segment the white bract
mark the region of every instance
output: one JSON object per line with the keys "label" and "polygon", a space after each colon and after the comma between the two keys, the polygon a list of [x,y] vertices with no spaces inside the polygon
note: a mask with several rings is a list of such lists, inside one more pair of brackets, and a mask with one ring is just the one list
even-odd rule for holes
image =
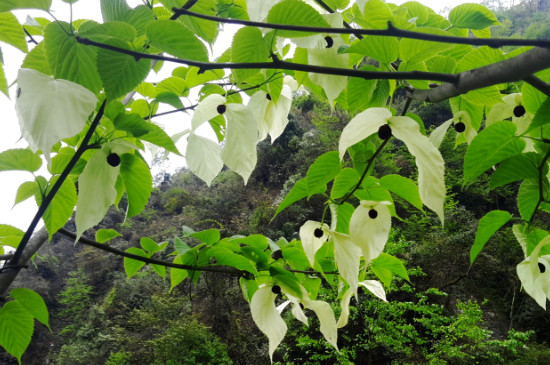
{"label": "white bract", "polygon": [[[256,164],[257,160],[256,145],[258,141],[258,123],[249,109],[242,104],[226,103],[226,98],[218,94],[213,94],[208,96],[199,104],[191,122],[193,128],[190,136],[192,147],[187,149],[186,157],[190,166],[193,166],[192,171],[201,171],[199,177],[209,184],[215,176],[213,172],[218,171],[220,159],[229,168],[242,176],[246,184]],[[208,142],[191,137],[199,126],[220,114],[224,116],[226,121],[226,128],[223,148],[217,150]],[[207,153],[214,163],[210,169],[199,166],[206,160],[203,152]]]}
{"label": "white bract", "polygon": [[444,179],[444,161],[439,151],[420,130],[418,123],[409,117],[398,116],[390,118],[389,122],[393,135],[405,143],[409,151],[415,158],[416,164],[418,168],[418,181],[420,197],[425,205],[437,214],[441,222],[444,223],[444,202],[446,193],[446,189]]}
{"label": "white bract", "polygon": [[269,354],[272,362],[273,360],[273,353],[280,343],[286,334],[287,328],[286,324],[282,318],[274,303],[277,295],[272,292],[272,286],[263,285],[257,290],[251,300],[250,307],[253,320],[261,331],[268,337],[269,343]]}
{"label": "white bract", "polygon": [[388,119],[392,117],[392,113],[386,108],[370,108],[355,116],[344,128],[340,137],[339,144],[339,151],[340,159],[343,159],[345,153],[348,148],[377,132],[382,125],[386,124]]}
{"label": "white bract", "polygon": [[[351,217],[349,229],[352,242],[356,245],[361,248],[365,260],[369,262],[376,258],[383,250],[388,238],[391,226],[391,216],[388,207],[391,203],[387,202],[361,201],[359,206],[355,210]],[[371,212],[376,211],[376,216]]]}
{"label": "white bract", "polygon": [[98,100],[94,93],[82,86],[71,81],[55,79],[35,70],[23,68],[19,70],[17,82],[18,87],[16,103],[15,105],[22,135],[27,141],[33,151],[42,150],[46,160],[50,162],[50,153],[52,146],[62,139],[71,137],[82,131],[89,116],[95,109]]}
{"label": "white bract", "polygon": [[524,289],[543,309],[546,309],[546,298],[550,299],[550,255],[539,256],[542,248],[550,243],[550,236],[547,236],[539,242],[530,255],[523,261],[517,265],[517,273]]}

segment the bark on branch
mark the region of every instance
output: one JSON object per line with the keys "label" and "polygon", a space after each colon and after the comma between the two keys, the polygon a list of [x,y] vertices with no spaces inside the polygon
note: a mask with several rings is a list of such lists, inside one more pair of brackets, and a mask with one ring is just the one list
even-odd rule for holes
{"label": "bark on branch", "polygon": [[458,80],[454,83],[445,83],[435,88],[428,90],[416,90],[409,92],[408,96],[415,100],[430,102],[439,102],[468,92],[486,87],[503,83],[516,82],[527,79],[533,82],[532,75],[545,69],[550,68],[550,49],[536,47],[517,56],[503,61],[467,71],[458,74]]}

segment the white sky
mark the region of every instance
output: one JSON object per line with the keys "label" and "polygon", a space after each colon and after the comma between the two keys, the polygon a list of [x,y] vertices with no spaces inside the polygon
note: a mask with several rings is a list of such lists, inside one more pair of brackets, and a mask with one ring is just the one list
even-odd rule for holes
{"label": "white sky", "polygon": [[[0,224],[9,224],[25,230],[37,210],[36,204],[30,199],[12,208],[18,187],[23,181],[35,180],[31,173],[25,172],[9,172],[0,172]],[[7,99],[4,95],[0,93],[0,110],[2,111],[0,119],[0,127],[2,131],[0,135],[0,152],[8,149],[27,146],[25,142],[20,140],[20,134],[13,103],[14,97],[14,87],[10,87],[11,100]],[[16,74],[25,55],[21,52],[8,45],[0,43],[3,54],[4,68],[9,86],[16,78]],[[73,5],[73,15],[74,19],[84,18],[89,19],[101,20],[99,0],[80,0]],[[442,12],[446,8],[451,8],[464,2],[481,2],[477,0],[420,0],[420,2],[432,8],[437,12]],[[169,134],[174,134],[185,129],[181,122],[181,114],[179,116],[159,118],[154,121],[164,126]],[[57,19],[69,21],[69,5],[58,0],[53,0],[53,12]],[[15,13],[23,23],[27,15],[51,18],[46,12],[25,10],[19,10]],[[178,166],[171,166],[175,169],[184,165],[184,161],[182,159],[171,162]],[[141,0],[126,0],[132,7],[141,4]],[[405,2],[405,0],[388,1],[399,5]],[[184,150],[184,146],[178,146],[180,150]],[[227,47],[225,42],[223,48]]]}

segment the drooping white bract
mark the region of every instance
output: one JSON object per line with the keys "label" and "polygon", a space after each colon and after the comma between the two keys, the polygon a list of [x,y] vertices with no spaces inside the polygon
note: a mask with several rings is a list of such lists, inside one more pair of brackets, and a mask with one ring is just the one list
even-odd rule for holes
{"label": "drooping white bract", "polygon": [[300,227],[299,234],[303,248],[306,255],[312,268],[314,266],[315,258],[315,254],[328,239],[329,226],[326,224],[314,221],[307,221]]}
{"label": "drooping white bract", "polygon": [[292,103],[292,91],[289,85],[284,84],[279,98],[276,103],[268,97],[268,94],[262,90],[257,91],[249,100],[248,106],[254,116],[259,119],[258,126],[260,141],[266,138],[269,133],[272,143],[283,133],[285,128],[288,123],[288,116]]}
{"label": "drooping white bract", "polygon": [[82,131],[89,116],[95,109],[98,100],[94,93],[82,86],[70,81],[53,78],[35,70],[23,68],[19,70],[17,82],[18,88],[15,106],[19,121],[21,133],[33,151],[42,150],[46,160],[50,162],[50,153],[52,146],[62,139],[71,137]]}
{"label": "drooping white bract", "polygon": [[433,130],[429,137],[429,141],[437,148],[439,148],[441,144],[445,137],[447,131],[449,127],[453,124],[454,120],[454,118],[452,118],[441,124]]}
{"label": "drooping white bract", "polygon": [[[359,206],[355,210],[350,220],[349,228],[351,241],[356,245],[361,248],[365,260],[369,262],[376,258],[383,250],[388,238],[391,226],[391,216],[388,207],[391,203],[385,201],[381,202],[369,201],[361,201]],[[370,211],[376,211],[375,215]]]}
{"label": "drooping white bract", "polygon": [[[278,307],[281,313],[289,303],[292,303],[292,312],[295,318],[308,325],[307,318],[300,306],[300,303],[306,308],[314,311],[320,323],[320,330],[326,340],[338,350],[337,343],[337,325],[332,308],[327,302],[319,300],[311,300],[305,288],[300,285],[300,289],[302,293],[302,299],[298,299],[289,293],[285,292],[285,294],[289,300]],[[284,293],[284,288],[282,288],[282,289]]]}
{"label": "drooping white bract", "polygon": [[[521,93],[514,93],[505,96],[502,98],[503,102],[494,105],[489,112],[486,119],[486,127],[492,125],[493,123],[511,118],[513,123],[516,125],[517,129],[516,134],[521,135],[527,130],[531,123],[533,118],[532,114],[525,110],[523,115],[517,117],[514,113],[514,110],[518,107],[523,105],[523,98]],[[534,145],[534,141],[530,138],[522,138],[527,143],[523,151],[524,152],[536,152]]]}
{"label": "drooping white bract", "polygon": [[219,174],[223,167],[223,162],[221,158],[221,147],[215,142],[207,138],[191,133],[188,138],[188,140],[186,156],[192,156],[192,158],[188,158],[187,161],[189,169],[209,186],[214,178]]}
{"label": "drooping white bract", "polygon": [[[218,94],[213,94],[208,96],[199,104],[192,118],[192,131],[190,135],[192,149],[188,147],[186,155],[192,172],[209,184],[213,179],[212,175],[219,167],[219,160],[223,161],[230,169],[241,175],[246,183],[256,164],[257,160],[256,145],[258,141],[258,123],[248,108],[242,104],[226,103],[226,98]],[[210,143],[196,139],[192,137],[196,129],[205,122],[221,114],[226,118],[226,129],[223,148],[219,149],[219,156],[215,156],[218,152]],[[213,166],[206,169],[200,168],[200,164],[205,159],[201,152],[207,152],[212,159]]]}
{"label": "drooping white bract", "polygon": [[262,22],[266,20],[268,14],[270,9],[276,4],[282,0],[248,0],[246,5],[247,7],[247,12],[251,21],[255,21]]}
{"label": "drooping white bract", "polygon": [[387,120],[392,117],[392,113],[387,108],[370,108],[355,116],[344,128],[340,137],[339,144],[339,151],[340,159],[343,159],[345,153],[348,148],[377,132],[382,125],[387,123]]}
{"label": "drooping white bract", "polygon": [[444,161],[439,151],[420,130],[418,123],[409,117],[401,116],[397,116],[389,119],[388,123],[392,129],[393,135],[405,143],[409,151],[415,158],[416,164],[418,168],[418,181],[420,197],[425,205],[437,214],[441,222],[444,223],[444,202],[446,193],[446,189],[444,179]]}
{"label": "drooping white bract", "polygon": [[285,336],[287,329],[286,323],[285,323],[275,305],[275,300],[278,296],[272,292],[272,286],[262,285],[254,294],[250,303],[250,307],[253,320],[261,331],[268,337],[269,343],[269,354],[272,362],[273,360],[273,353]]}
{"label": "drooping white bract", "polygon": [[108,209],[115,201],[117,194],[115,186],[120,170],[120,165],[112,166],[108,163],[107,158],[113,151],[111,149],[117,145],[110,142],[104,145],[92,155],[78,179],[78,185],[79,189],[76,207],[75,221],[77,230],[77,237],[75,243],[80,238],[83,232],[99,223],[106,214]]}
{"label": "drooping white bract", "polygon": [[550,236],[547,236],[539,242],[530,255],[523,261],[517,265],[517,273],[524,289],[543,309],[546,309],[546,298],[550,299],[550,255],[539,256],[542,248],[550,243]]}
{"label": "drooping white bract", "polygon": [[[339,329],[347,325],[349,317],[349,303],[354,290],[356,291],[356,288],[348,287],[342,296],[341,303],[341,313],[337,325]],[[379,281],[373,280],[365,280],[358,283],[360,285],[364,287],[377,297],[386,302],[387,302],[385,291],[383,285]]]}
{"label": "drooping white bract", "polygon": [[[308,63],[311,65],[322,66],[336,68],[343,68],[345,69],[349,67],[349,54],[339,54],[338,51],[339,47],[345,43],[341,36],[334,35],[332,38],[333,45],[329,48],[327,48],[327,43],[324,38],[319,41],[316,47],[308,49]],[[336,75],[330,75],[318,73],[310,73],[309,77],[312,82],[322,87],[324,90],[330,105],[333,106],[334,101],[347,86],[347,78]]]}
{"label": "drooping white bract", "polygon": [[351,288],[353,288],[353,294],[357,299],[357,290],[359,271],[360,262],[362,251],[358,245],[354,244],[350,236],[346,234],[331,231],[330,234],[334,244],[334,257],[340,274]]}
{"label": "drooping white bract", "polygon": [[257,123],[251,112],[243,104],[226,104],[227,110],[225,114],[226,118],[226,127],[225,144],[221,152],[221,157],[224,163],[232,170],[241,175],[246,183],[257,163],[257,156],[256,145],[258,141],[258,130]]}

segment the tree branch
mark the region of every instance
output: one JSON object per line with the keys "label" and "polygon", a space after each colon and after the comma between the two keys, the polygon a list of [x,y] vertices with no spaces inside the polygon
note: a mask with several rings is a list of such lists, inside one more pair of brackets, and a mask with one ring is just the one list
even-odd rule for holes
{"label": "tree branch", "polygon": [[524,79],[524,81],[548,96],[550,96],[550,84],[549,84],[537,77],[533,75],[530,75]]}
{"label": "tree branch", "polygon": [[294,63],[280,60],[275,58],[272,62],[238,63],[230,63],[202,62],[139,52],[125,49],[84,38],[77,36],[76,39],[79,43],[113,51],[131,56],[137,60],[142,59],[148,59],[159,60],[198,67],[203,72],[208,70],[231,69],[280,69],[313,73],[362,78],[368,80],[378,80],[382,79],[395,80],[426,80],[453,83],[458,81],[457,75],[452,74],[417,71],[397,72],[385,71],[368,71],[320,66],[305,64]]}
{"label": "tree branch", "polygon": [[[195,266],[179,264],[151,258],[144,257],[126,252],[84,237],[81,237],[77,243],[88,245],[113,254],[124,257],[144,262],[150,264],[154,264],[174,268],[195,271],[215,272],[229,274],[229,275],[240,276],[246,275],[247,272],[233,268],[221,266]],[[57,232],[73,240],[76,240],[76,234],[65,229],[66,228],[62,228]],[[311,275],[319,275],[321,274],[315,271],[308,271],[287,269],[289,272],[306,274]],[[328,272],[324,274],[336,274]]]}
{"label": "tree branch", "polygon": [[468,92],[474,90],[503,83],[516,82],[527,79],[533,81],[530,77],[535,73],[550,67],[550,49],[544,48],[534,48],[523,53],[517,56],[503,61],[457,74],[458,80],[455,84],[447,83],[432,89],[426,90],[415,90],[408,93],[409,97],[415,100],[430,102],[439,102]]}
{"label": "tree branch", "polygon": [[[200,266],[200,267],[188,265],[178,264],[161,260],[145,257],[129,253],[112,247],[108,245],[97,242],[84,237],[81,237],[78,242],[87,245],[124,257],[144,262],[149,264],[153,264],[180,269],[195,271],[201,271],[225,273],[237,276],[243,276],[244,271],[227,267],[211,266]],[[63,227],[57,232],[74,240],[76,239],[76,234],[65,229]]]}
{"label": "tree branch", "polygon": [[390,22],[388,22],[388,28],[383,30],[367,29],[319,27],[313,27],[296,25],[276,24],[212,16],[193,12],[183,8],[171,8],[175,15],[171,17],[176,18],[182,15],[186,15],[198,18],[229,24],[234,24],[271,29],[296,31],[300,32],[317,33],[346,34],[372,35],[392,37],[396,37],[438,42],[479,46],[489,46],[495,48],[506,46],[523,46],[550,47],[550,40],[546,39],[520,39],[498,38],[475,38],[439,35],[405,30],[396,27]]}

